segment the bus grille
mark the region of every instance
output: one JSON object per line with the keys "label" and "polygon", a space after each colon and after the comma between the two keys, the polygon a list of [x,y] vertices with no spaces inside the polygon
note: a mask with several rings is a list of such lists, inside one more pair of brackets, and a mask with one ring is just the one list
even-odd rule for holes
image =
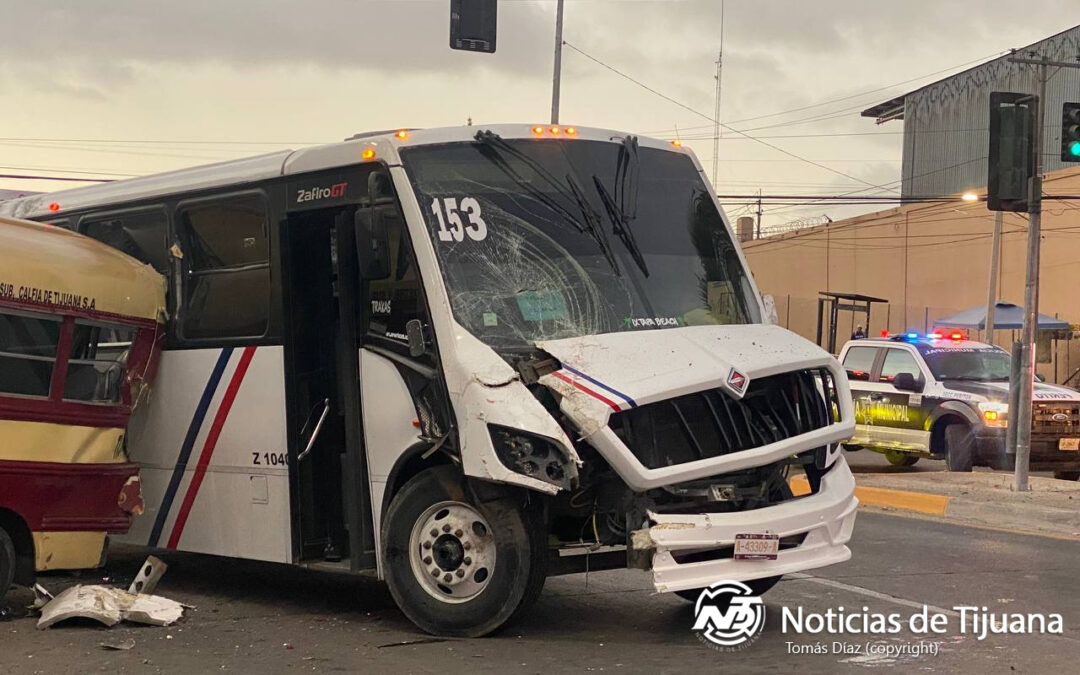
{"label": "bus grille", "polygon": [[613,414],[610,419],[610,427],[645,467],[655,469],[747,450],[790,438],[831,424],[838,416],[836,389],[829,371],[821,369],[780,374],[751,381],[743,400],[736,400],[719,387],[641,406]]}
{"label": "bus grille", "polygon": [[1057,436],[1068,435],[1073,436],[1080,435],[1080,404],[1064,402],[1060,403],[1036,403],[1033,408],[1032,421],[1032,433]]}

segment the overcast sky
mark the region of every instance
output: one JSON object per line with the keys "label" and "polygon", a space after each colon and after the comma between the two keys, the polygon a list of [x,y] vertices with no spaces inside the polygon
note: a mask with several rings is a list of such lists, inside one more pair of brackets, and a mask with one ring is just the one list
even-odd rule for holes
{"label": "overcast sky", "polygon": [[[0,19],[6,28],[0,49],[0,172],[109,177],[137,175],[343,138],[361,130],[517,121],[546,122],[549,117],[555,0],[499,0],[498,52],[491,56],[448,49],[449,0],[68,0],[0,0]],[[858,111],[985,59],[1080,23],[1077,0],[983,0],[979,3],[931,0],[878,3],[856,0],[727,0],[724,6],[722,121],[789,151],[873,184],[898,184],[902,122],[877,126]],[[564,40],[592,56],[706,115],[713,112],[715,62],[721,39],[721,0],[566,0]],[[561,121],[673,138],[678,133],[712,173],[712,123],[622,78],[571,49],[565,49]],[[725,131],[718,166],[718,191],[822,194],[858,189],[865,184],[795,159]],[[65,183],[0,179],[0,189],[53,190]],[[767,218],[773,224],[827,211],[821,206],[804,210],[784,209]]]}

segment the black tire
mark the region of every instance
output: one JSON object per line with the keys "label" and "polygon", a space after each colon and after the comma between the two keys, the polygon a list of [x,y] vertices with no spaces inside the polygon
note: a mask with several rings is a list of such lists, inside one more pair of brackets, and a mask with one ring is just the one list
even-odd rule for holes
{"label": "black tire", "polygon": [[900,466],[904,467],[914,465],[919,460],[919,456],[906,452],[894,450],[885,450],[884,455],[889,464],[895,466]]}
{"label": "black tire", "polygon": [[946,463],[948,470],[954,472],[971,472],[973,464],[973,447],[974,441],[970,428],[966,424],[954,423],[945,428]]}
{"label": "black tire", "polygon": [[858,445],[846,444],[842,444],[842,449],[848,452],[855,452],[863,449],[863,447]]}
{"label": "black tire", "polygon": [[16,554],[13,541],[4,529],[0,526],[0,602],[3,599],[9,589],[14,578],[16,563]]}
{"label": "black tire", "polygon": [[1053,476],[1055,479],[1071,481],[1075,481],[1080,480],[1080,471],[1054,471]]}
{"label": "black tire", "polygon": [[[757,579],[742,582],[750,588],[754,595],[760,596],[764,594],[777,584],[782,579],[782,575]],[[703,589],[691,589],[673,592],[678,596],[690,602],[696,602],[702,590]]]}
{"label": "black tire", "polygon": [[[394,496],[384,518],[382,540],[386,579],[392,596],[400,609],[419,628],[433,635],[459,637],[479,637],[495,631],[523,612],[540,595],[546,576],[546,530],[536,508],[526,508],[524,497],[514,498],[508,490],[506,496],[476,504],[459,472],[454,467],[444,466],[426,470],[413,478]],[[472,534],[457,535],[463,528],[446,533],[447,543],[440,544],[445,535],[440,531],[432,548],[412,547],[415,526],[423,542],[431,543],[419,527],[422,521],[438,518],[444,509],[434,508],[444,503],[452,505],[454,514],[478,513],[479,530],[474,524]],[[469,570],[462,581],[453,580],[444,586],[438,579],[421,581],[422,571],[435,566],[448,573]],[[459,583],[482,585],[474,595],[453,599]],[[492,547],[494,551],[490,567],[481,567],[484,555],[490,556]],[[468,563],[459,561],[455,556],[464,556]],[[447,560],[448,569],[438,559]],[[480,569],[488,570],[481,579]]]}

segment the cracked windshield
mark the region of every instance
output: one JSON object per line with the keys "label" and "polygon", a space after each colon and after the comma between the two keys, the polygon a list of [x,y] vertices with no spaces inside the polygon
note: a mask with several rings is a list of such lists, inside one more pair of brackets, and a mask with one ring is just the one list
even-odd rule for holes
{"label": "cracked windshield", "polygon": [[403,150],[402,158],[418,195],[440,263],[456,319],[479,338],[496,347],[524,347],[536,341],[619,331],[748,322],[750,288],[730,238],[706,187],[688,156],[681,153],[638,146],[636,137],[614,138],[612,142],[565,140],[504,140],[490,132],[480,132],[475,142]]}

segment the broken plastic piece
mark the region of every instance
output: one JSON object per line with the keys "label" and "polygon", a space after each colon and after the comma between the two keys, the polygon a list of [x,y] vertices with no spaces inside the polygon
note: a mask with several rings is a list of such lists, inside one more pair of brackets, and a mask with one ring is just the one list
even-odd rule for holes
{"label": "broken plastic piece", "polygon": [[65,590],[43,607],[37,627],[42,630],[64,620],[78,617],[92,619],[110,627],[123,620],[150,625],[167,626],[176,622],[182,617],[184,608],[180,603],[158,596],[132,593],[119,589],[102,586],[88,586],[76,585]]}

